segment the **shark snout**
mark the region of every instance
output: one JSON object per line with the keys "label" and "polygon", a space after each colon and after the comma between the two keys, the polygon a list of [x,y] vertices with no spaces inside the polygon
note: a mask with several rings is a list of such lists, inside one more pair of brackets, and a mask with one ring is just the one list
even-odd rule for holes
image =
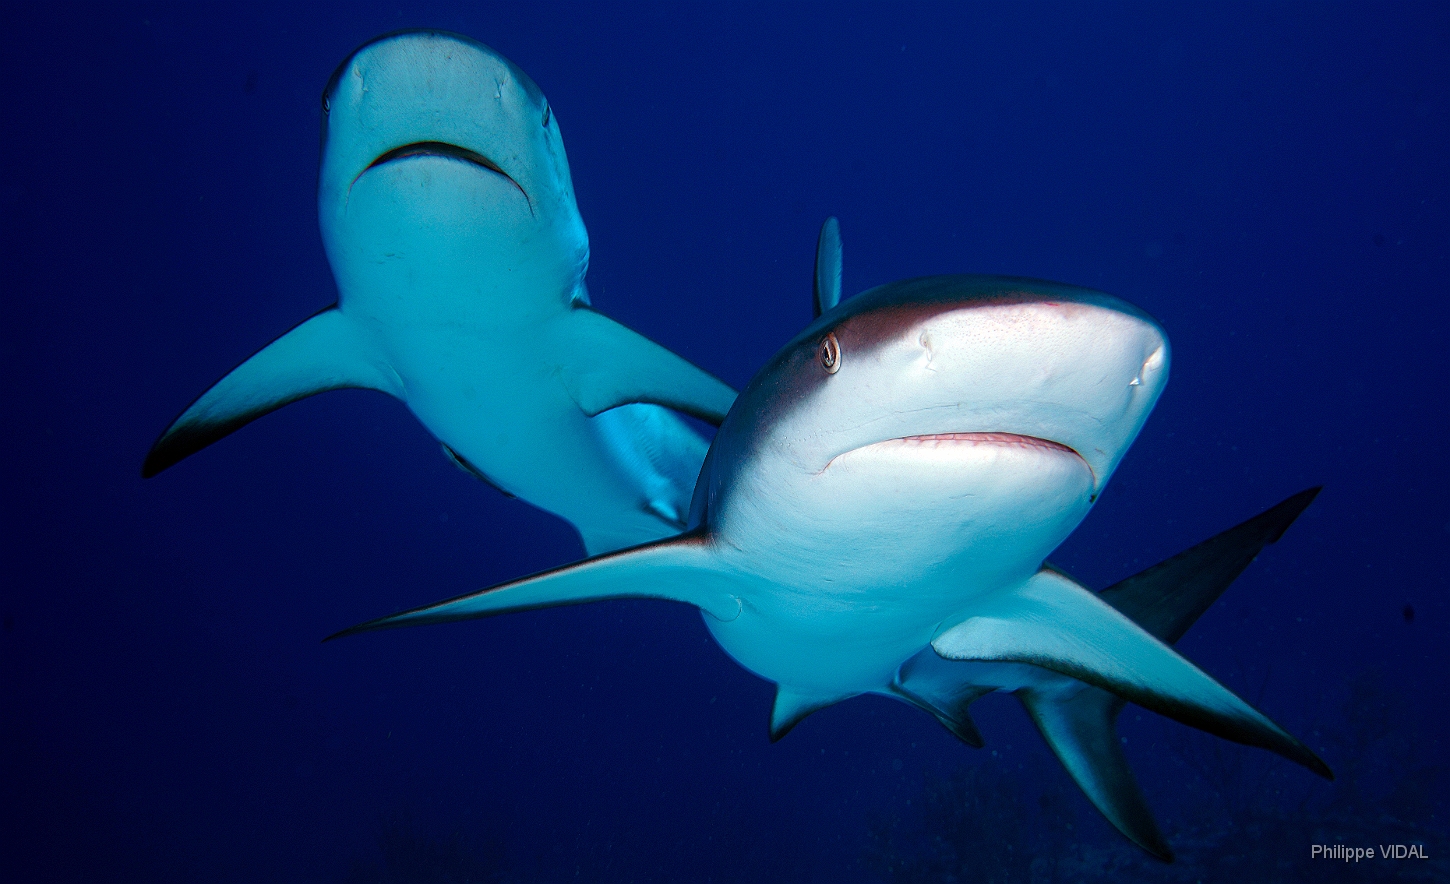
{"label": "shark snout", "polygon": [[418,163],[418,176],[430,174],[425,164],[460,163],[506,180],[524,196],[531,216],[542,206],[552,205],[551,189],[567,185],[567,170],[558,141],[558,128],[545,97],[527,75],[488,47],[462,36],[434,31],[411,31],[388,35],[360,48],[339,67],[324,95],[324,152],[320,193],[340,206],[360,179],[378,169]]}
{"label": "shark snout", "polygon": [[1105,483],[1150,412],[1168,377],[1168,340],[1155,321],[1135,309],[1104,296],[1099,303],[1064,298],[1007,300],[944,312],[921,323],[913,336],[924,391],[956,406],[958,426],[929,428],[929,432],[1013,434],[1055,443],[1076,452],[1092,471],[1097,488]]}

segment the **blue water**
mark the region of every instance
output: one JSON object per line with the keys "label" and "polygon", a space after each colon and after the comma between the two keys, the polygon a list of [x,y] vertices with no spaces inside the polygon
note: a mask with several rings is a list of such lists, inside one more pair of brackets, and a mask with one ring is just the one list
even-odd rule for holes
{"label": "blue water", "polygon": [[[1450,328],[1450,12],[1442,4],[852,6],[455,4],[114,5],[98,13],[47,2],[1,13],[0,382],[4,404],[0,618],[0,878],[9,881],[703,881],[1052,880],[1052,875],[1208,875],[1238,861],[1259,881],[1426,875],[1448,852],[1445,697],[1450,696],[1446,341]],[[1121,722],[1130,758],[1180,863],[1147,865],[1079,796],[1014,702],[990,697],[976,708],[989,748],[973,752],[906,705],[865,697],[820,712],[774,746],[765,737],[772,687],[731,663],[684,606],[624,601],[318,643],[358,621],[568,561],[582,552],[568,525],[463,476],[400,404],[374,393],[335,392],[280,410],[150,481],[138,477],[145,450],[184,404],[253,350],[336,297],[315,224],[319,94],[333,67],[361,41],[417,25],[461,31],[499,49],[538,81],[560,120],[593,255],[588,282],[597,306],[738,386],[807,322],[815,232],[830,213],[844,225],[847,293],[903,277],[952,272],[1023,274],[1105,289],[1153,313],[1174,343],[1173,381],[1097,508],[1054,559],[1091,585],[1104,586],[1317,483],[1326,491],[1182,641],[1181,650],[1304,739],[1341,775],[1335,784],[1130,708]],[[1310,859],[1311,844],[1415,841],[1433,858],[1339,865]]]}

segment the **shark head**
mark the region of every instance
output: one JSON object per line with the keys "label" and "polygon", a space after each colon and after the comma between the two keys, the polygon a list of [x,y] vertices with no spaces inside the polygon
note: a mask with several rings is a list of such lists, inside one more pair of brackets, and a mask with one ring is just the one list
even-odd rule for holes
{"label": "shark head", "polygon": [[[827,539],[821,554],[837,549],[923,547],[914,561],[932,562],[932,549],[965,551],[986,543],[995,551],[991,560],[1033,568],[1081,521],[1141,428],[1168,378],[1169,348],[1161,328],[1145,313],[1106,294],[1047,282],[999,277],[953,276],[910,280],[873,289],[826,312],[785,347],[743,392],[720,431],[708,484],[697,490],[697,508],[718,511],[723,530],[804,531]],[[1021,556],[1001,556],[1004,548],[1021,545]],[[850,526],[853,537],[838,536],[835,525]]]}
{"label": "shark head", "polygon": [[324,91],[319,207],[324,242],[343,291],[380,276],[376,268],[389,262],[407,264],[410,274],[436,266],[456,276],[487,279],[492,269],[517,281],[521,273],[559,275],[564,297],[583,297],[582,279],[588,256],[587,236],[578,212],[558,121],[542,92],[524,72],[490,48],[466,37],[437,31],[406,31],[383,36],[360,47],[337,68]]}

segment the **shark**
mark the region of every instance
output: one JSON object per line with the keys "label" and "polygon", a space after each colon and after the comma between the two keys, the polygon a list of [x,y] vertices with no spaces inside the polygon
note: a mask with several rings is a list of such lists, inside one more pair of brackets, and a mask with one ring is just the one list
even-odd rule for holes
{"label": "shark", "polygon": [[329,637],[616,598],[655,598],[695,605],[716,642],[742,667],[777,685],[768,730],[778,740],[812,712],[865,693],[889,696],[927,712],[969,746],[984,744],[968,706],[993,690],[1014,693],[1082,791],[1119,831],[1152,855],[1171,861],[1171,849],[1159,831],[1115,739],[1115,719],[1126,701],[1232,741],[1271,750],[1324,777],[1333,773],[1307,746],[1171,647],[1263,547],[1277,539],[1318,491],[1312,488],[1247,522],[1098,594],[1046,561],[1087,515],[1149,415],[1167,381],[1171,350],[1161,326],[1144,312],[1103,292],[1039,280],[984,276],[929,277],[890,283],[840,301],[840,228],[829,220],[818,241],[814,322],[780,350],[742,390],[711,443],[692,499],[688,527],[679,534],[363,623]]}
{"label": "shark", "polygon": [[461,470],[573,523],[590,555],[678,534],[686,526],[691,493],[708,445],[678,413],[719,425],[734,399],[734,389],[683,358],[593,309],[585,281],[589,255],[588,236],[578,210],[557,115],[532,79],[501,55],[468,37],[439,31],[415,30],[384,35],[359,47],[336,69],[324,91],[318,206],[323,245],[338,289],[337,301],[273,341],[209,388],[166,429],[144,458],[143,476],[151,477],[266,413],[321,392],[351,387],[379,391],[403,401]]}

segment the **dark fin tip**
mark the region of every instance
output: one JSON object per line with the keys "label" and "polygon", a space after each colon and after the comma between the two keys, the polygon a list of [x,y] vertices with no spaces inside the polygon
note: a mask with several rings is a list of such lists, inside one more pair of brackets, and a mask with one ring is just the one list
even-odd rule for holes
{"label": "dark fin tip", "polygon": [[1276,543],[1283,535],[1288,528],[1297,518],[1313,501],[1322,490],[1324,486],[1314,486],[1289,497],[1276,506],[1283,508],[1286,517],[1275,533],[1266,541],[1270,544]]}

